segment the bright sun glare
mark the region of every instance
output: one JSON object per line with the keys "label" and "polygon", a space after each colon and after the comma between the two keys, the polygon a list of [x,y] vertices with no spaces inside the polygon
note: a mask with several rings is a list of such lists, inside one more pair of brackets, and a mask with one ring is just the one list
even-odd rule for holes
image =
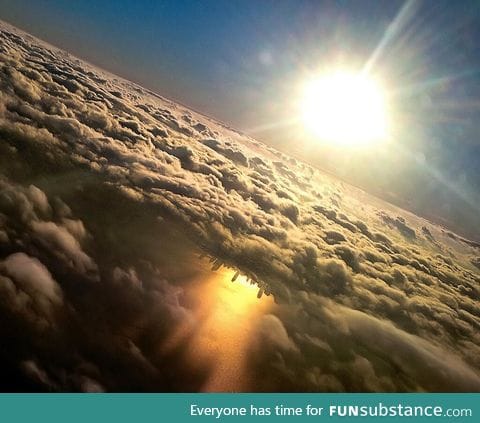
{"label": "bright sun glare", "polygon": [[301,107],[301,111],[305,128],[321,141],[336,145],[353,147],[369,145],[384,141],[388,134],[388,119],[386,105],[383,92],[379,85],[372,79],[363,75],[344,72],[337,72],[311,80],[305,86]]}

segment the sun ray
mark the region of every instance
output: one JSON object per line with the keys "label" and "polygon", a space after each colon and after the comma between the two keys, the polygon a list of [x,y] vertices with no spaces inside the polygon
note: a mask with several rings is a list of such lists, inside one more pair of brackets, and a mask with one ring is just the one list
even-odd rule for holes
{"label": "sun ray", "polygon": [[407,0],[403,5],[395,17],[389,25],[379,43],[365,64],[362,70],[362,75],[368,75],[385,49],[392,41],[406,24],[414,13],[415,12],[416,2],[413,0]]}

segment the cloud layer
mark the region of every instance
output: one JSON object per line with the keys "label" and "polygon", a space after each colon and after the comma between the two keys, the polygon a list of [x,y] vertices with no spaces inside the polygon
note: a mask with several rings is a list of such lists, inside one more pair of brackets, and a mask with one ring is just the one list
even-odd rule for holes
{"label": "cloud layer", "polygon": [[3,390],[201,390],[211,370],[207,362],[186,364],[185,342],[172,349],[162,347],[181,326],[194,331],[196,316],[187,295],[193,279],[210,274],[196,254],[200,253],[215,258],[214,267],[229,266],[252,280],[264,294],[273,295],[278,305],[252,323],[252,336],[246,347],[254,379],[248,389],[274,391],[480,391],[479,246],[421,218],[383,202],[214,121],[129,82],[105,73],[2,23],[0,39],[0,313],[9,324],[2,327],[1,366],[8,376],[2,383]]}

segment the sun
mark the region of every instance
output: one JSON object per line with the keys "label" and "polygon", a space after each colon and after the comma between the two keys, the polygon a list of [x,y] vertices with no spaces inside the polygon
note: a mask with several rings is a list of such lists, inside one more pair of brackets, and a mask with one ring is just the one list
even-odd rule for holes
{"label": "sun", "polygon": [[388,122],[387,109],[384,92],[380,85],[373,79],[361,74],[342,72],[337,72],[314,78],[305,84],[301,106],[302,119],[306,129],[320,141],[336,145],[352,147],[370,145],[385,141],[388,137]]}

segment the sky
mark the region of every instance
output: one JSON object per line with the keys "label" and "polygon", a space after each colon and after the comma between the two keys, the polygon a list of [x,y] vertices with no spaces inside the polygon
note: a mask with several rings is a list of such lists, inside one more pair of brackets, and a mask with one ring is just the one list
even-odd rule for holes
{"label": "sky", "polygon": [[[103,1],[19,1],[1,0],[0,18],[93,63],[220,120],[296,157],[306,160],[395,203],[440,222],[447,223],[467,235],[478,238],[478,204],[480,200],[480,145],[477,138],[480,88],[479,71],[480,2],[472,1],[261,1]],[[395,124],[395,143],[385,150],[354,152],[335,149],[305,138],[298,126],[292,125],[301,84],[310,75],[339,66],[359,70],[370,60],[370,72],[385,82],[392,107]]]}

